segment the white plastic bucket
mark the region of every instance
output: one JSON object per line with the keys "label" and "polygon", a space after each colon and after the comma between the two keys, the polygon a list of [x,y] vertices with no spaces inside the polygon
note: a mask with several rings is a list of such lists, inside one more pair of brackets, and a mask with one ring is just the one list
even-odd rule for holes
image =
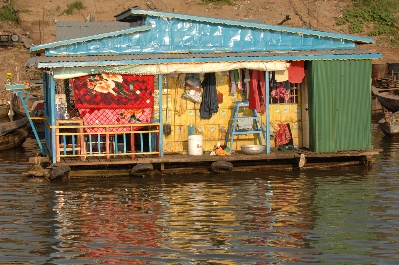
{"label": "white plastic bucket", "polygon": [[203,136],[201,135],[191,135],[189,136],[188,137],[188,154],[191,155],[203,155]]}

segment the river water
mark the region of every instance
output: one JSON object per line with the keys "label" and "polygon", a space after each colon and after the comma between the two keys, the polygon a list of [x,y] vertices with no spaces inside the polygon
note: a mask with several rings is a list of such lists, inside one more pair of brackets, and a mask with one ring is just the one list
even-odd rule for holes
{"label": "river water", "polygon": [[399,264],[399,140],[385,138],[374,125],[373,147],[384,149],[376,158],[376,165],[369,171],[362,167],[357,167],[323,170],[281,171],[257,173],[242,173],[215,176],[203,175],[188,175],[148,178],[72,179],[68,182],[29,182],[20,174],[31,167],[27,164],[28,157],[39,152],[33,138],[28,140],[22,148],[0,152],[0,177],[2,184],[0,188],[0,264],[299,264]]}

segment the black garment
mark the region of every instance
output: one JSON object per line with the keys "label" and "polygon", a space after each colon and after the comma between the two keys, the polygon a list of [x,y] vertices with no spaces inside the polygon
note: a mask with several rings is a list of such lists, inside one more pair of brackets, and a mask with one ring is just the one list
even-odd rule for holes
{"label": "black garment", "polygon": [[200,107],[200,115],[201,119],[209,119],[213,116],[211,115],[218,112],[218,100],[216,86],[216,77],[215,73],[206,73],[204,77],[204,79],[201,85],[203,88],[202,101]]}

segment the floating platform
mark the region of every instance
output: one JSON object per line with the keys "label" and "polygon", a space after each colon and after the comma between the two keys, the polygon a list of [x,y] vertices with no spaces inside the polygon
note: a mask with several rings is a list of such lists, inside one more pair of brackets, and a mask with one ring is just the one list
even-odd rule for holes
{"label": "floating platform", "polygon": [[[163,158],[156,155],[136,155],[133,160],[131,156],[123,155],[111,155],[108,160],[105,156],[88,157],[83,161],[77,157],[64,157],[54,167],[70,167],[69,177],[100,177],[129,176],[136,165],[151,165],[152,174],[182,174],[205,173],[219,173],[237,171],[254,171],[307,169],[349,166],[363,166],[370,168],[374,162],[373,156],[379,154],[381,150],[345,151],[322,153],[311,152],[305,149],[290,150],[282,151],[272,149],[271,154],[246,155],[238,151],[229,156],[204,155],[196,156],[174,153],[166,153]],[[29,162],[36,164],[45,163],[49,161],[46,157],[32,157]],[[219,171],[212,166],[222,162],[226,162],[225,166],[230,164],[232,168],[224,168]]]}

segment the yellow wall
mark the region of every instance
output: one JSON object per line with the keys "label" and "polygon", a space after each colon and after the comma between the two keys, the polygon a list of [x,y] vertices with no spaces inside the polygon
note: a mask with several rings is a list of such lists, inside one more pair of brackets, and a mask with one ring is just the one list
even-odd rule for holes
{"label": "yellow wall", "polygon": [[[194,125],[195,133],[204,137],[203,147],[204,151],[212,151],[215,146],[219,141],[223,145],[228,125],[234,106],[232,102],[243,100],[239,92],[234,95],[230,94],[230,79],[228,75],[216,74],[217,90],[223,94],[223,103],[219,105],[219,109],[218,113],[214,114],[211,119],[201,119],[199,111],[201,104],[182,99],[186,110],[182,116],[175,112],[174,104],[178,88],[177,82],[178,82],[177,76],[164,76],[163,85],[162,101],[163,105],[162,111],[165,123],[166,121],[166,112],[168,112],[167,121],[171,124],[172,132],[169,136],[164,136],[164,152],[173,152],[188,153],[188,125]],[[270,119],[272,123],[289,123],[294,141],[294,145],[300,145],[300,107],[296,104],[274,104],[269,106],[270,114]],[[235,137],[234,141],[233,150],[239,150],[241,145],[250,144],[258,144],[257,135],[240,135]],[[154,119],[159,118],[158,108],[159,102],[155,99],[154,115]],[[156,80],[155,97],[157,99],[158,92]],[[261,116],[263,124],[265,120],[264,112]],[[272,139],[270,147],[274,147],[274,142]]]}

